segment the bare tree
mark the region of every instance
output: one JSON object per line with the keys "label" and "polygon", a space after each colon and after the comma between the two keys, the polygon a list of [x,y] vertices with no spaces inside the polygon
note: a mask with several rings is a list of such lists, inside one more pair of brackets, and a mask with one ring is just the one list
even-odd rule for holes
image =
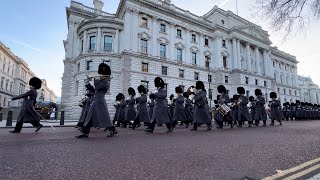
{"label": "bare tree", "polygon": [[281,31],[285,33],[285,38],[293,33],[298,32],[305,29],[311,21],[318,21],[320,18],[320,0],[255,0],[252,10],[253,16],[262,18],[261,19],[269,22],[273,30],[277,31]]}

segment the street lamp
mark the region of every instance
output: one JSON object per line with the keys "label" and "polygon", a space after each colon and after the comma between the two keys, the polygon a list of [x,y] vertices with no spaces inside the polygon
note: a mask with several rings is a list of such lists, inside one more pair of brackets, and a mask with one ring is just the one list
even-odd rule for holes
{"label": "street lamp", "polygon": [[206,57],[206,62],[205,60],[207,71],[208,69],[208,77],[209,91],[209,95],[210,105],[209,103],[210,111],[211,109],[212,103],[211,105],[212,98],[211,83],[212,79],[210,69],[210,57],[206,56],[205,59]]}

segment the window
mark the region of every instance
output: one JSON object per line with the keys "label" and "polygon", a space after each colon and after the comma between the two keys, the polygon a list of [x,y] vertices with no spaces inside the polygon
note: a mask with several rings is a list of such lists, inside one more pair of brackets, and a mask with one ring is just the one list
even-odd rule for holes
{"label": "window", "polygon": [[212,75],[208,75],[208,82],[210,82],[211,84],[212,80]]}
{"label": "window", "polygon": [[142,62],[142,72],[148,72],[148,63],[146,63]]}
{"label": "window", "polygon": [[164,24],[160,24],[160,32],[165,33],[166,31],[166,25]]}
{"label": "window", "polygon": [[284,94],[286,94],[286,89],[284,89]]}
{"label": "window", "polygon": [[280,88],[277,88],[277,90],[280,94]]}
{"label": "window", "polygon": [[14,65],[12,68],[12,72],[11,74],[13,77],[14,73]]}
{"label": "window", "polygon": [[81,52],[83,52],[84,48],[84,42],[85,41],[81,40]]}
{"label": "window", "polygon": [[182,61],[182,50],[181,49],[177,49],[177,61]]}
{"label": "window", "polygon": [[245,84],[249,84],[249,77],[245,77]]}
{"label": "window", "polygon": [[6,80],[6,85],[5,90],[8,91],[9,89],[8,90],[9,84],[9,79]]}
{"label": "window", "polygon": [[1,85],[0,87],[2,90],[4,82],[4,77],[1,77]]}
{"label": "window", "polygon": [[250,91],[246,91],[246,96],[249,97],[250,95]]}
{"label": "window", "polygon": [[6,62],[4,61],[3,67],[3,71],[5,71]]}
{"label": "window", "polygon": [[77,65],[77,72],[80,72],[80,61]]}
{"label": "window", "polygon": [[213,98],[213,90],[211,89],[209,89],[209,99],[212,100]]}
{"label": "window", "polygon": [[148,27],[148,19],[144,17],[142,17],[141,20],[141,25],[145,27]]}
{"label": "window", "polygon": [[206,68],[209,68],[210,66],[210,60],[211,60],[209,56],[205,56],[205,64]]}
{"label": "window", "polygon": [[113,37],[111,36],[104,36],[104,50],[108,51],[112,51],[113,41]]}
{"label": "window", "polygon": [[166,83],[164,83],[164,88],[166,92],[168,88],[168,84]]}
{"label": "window", "polygon": [[78,95],[79,85],[79,81],[76,81],[75,86],[75,95],[77,96]]}
{"label": "window", "polygon": [[227,57],[224,56],[223,59],[223,67],[226,68],[227,68]]}
{"label": "window", "polygon": [[222,46],[225,47],[226,47],[226,41],[224,40],[222,40]]}
{"label": "window", "polygon": [[10,62],[9,65],[7,69],[7,74],[9,74],[10,70]]}
{"label": "window", "polygon": [[5,96],[3,100],[3,105],[5,106],[7,98]]}
{"label": "window", "polygon": [[196,41],[196,35],[194,34],[192,34],[192,42],[195,43]]}
{"label": "window", "polygon": [[179,85],[179,86],[182,90],[184,93],[185,86],[183,85]]}
{"label": "window", "polygon": [[225,83],[229,83],[228,76],[225,76]]}
{"label": "window", "polygon": [[149,81],[143,80],[141,80],[141,85],[142,85],[147,89],[149,89],[149,85],[148,87],[149,84]]}
{"label": "window", "polygon": [[198,72],[194,72],[194,78],[195,80],[199,80],[199,73]]}
{"label": "window", "polygon": [[192,64],[196,65],[197,64],[196,53],[192,52]]}
{"label": "window", "polygon": [[290,89],[289,91],[289,95],[292,95],[292,91]]}
{"label": "window", "polygon": [[165,58],[166,56],[166,45],[162,44],[160,44],[160,56],[161,58]]}
{"label": "window", "polygon": [[206,37],[205,42],[205,46],[209,46],[209,41]]}
{"label": "window", "polygon": [[258,85],[258,79],[255,79],[255,85]]}
{"label": "window", "polygon": [[182,36],[182,31],[179,29],[177,29],[177,37],[181,38]]}
{"label": "window", "polygon": [[147,40],[143,39],[141,39],[141,46],[140,44],[141,48],[141,53],[147,54]]}
{"label": "window", "polygon": [[167,67],[166,66],[162,66],[162,75],[167,75]]}
{"label": "window", "polygon": [[274,60],[273,62],[273,67],[276,67]]}
{"label": "window", "polygon": [[90,43],[89,50],[95,50],[96,42],[96,37],[94,36],[90,36]]}
{"label": "window", "polygon": [[92,70],[92,60],[88,61],[87,62],[86,70]]}
{"label": "window", "polygon": [[295,96],[297,96],[297,91],[293,91],[295,92]]}
{"label": "window", "polygon": [[183,69],[179,69],[179,78],[184,78],[184,70]]}
{"label": "window", "polygon": [[13,82],[10,82],[10,92],[12,92],[13,84]]}
{"label": "window", "polygon": [[267,81],[264,81],[264,87],[267,87]]}

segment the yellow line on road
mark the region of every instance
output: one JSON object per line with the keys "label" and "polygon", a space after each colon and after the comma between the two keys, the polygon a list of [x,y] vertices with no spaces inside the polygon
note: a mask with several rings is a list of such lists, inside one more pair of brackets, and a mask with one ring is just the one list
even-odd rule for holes
{"label": "yellow line on road", "polygon": [[284,176],[291,173],[295,172],[304,168],[320,161],[320,158],[318,158],[313,160],[312,160],[304,163],[295,167],[285,170],[276,174],[262,179],[263,180],[273,180]]}
{"label": "yellow line on road", "polygon": [[317,165],[316,165],[310,168],[300,172],[284,179],[282,180],[291,180],[296,179],[302,176],[307,175],[307,174],[320,168],[320,164],[319,164]]}

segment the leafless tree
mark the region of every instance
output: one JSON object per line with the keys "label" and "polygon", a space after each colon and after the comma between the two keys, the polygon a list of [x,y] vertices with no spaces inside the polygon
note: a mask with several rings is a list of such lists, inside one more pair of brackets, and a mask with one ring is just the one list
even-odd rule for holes
{"label": "leafless tree", "polygon": [[269,22],[273,30],[283,32],[285,33],[285,38],[292,34],[297,32],[304,31],[308,26],[311,21],[318,21],[320,18],[320,0],[255,0],[252,10],[253,14],[252,15],[256,17],[260,17],[263,21]]}

